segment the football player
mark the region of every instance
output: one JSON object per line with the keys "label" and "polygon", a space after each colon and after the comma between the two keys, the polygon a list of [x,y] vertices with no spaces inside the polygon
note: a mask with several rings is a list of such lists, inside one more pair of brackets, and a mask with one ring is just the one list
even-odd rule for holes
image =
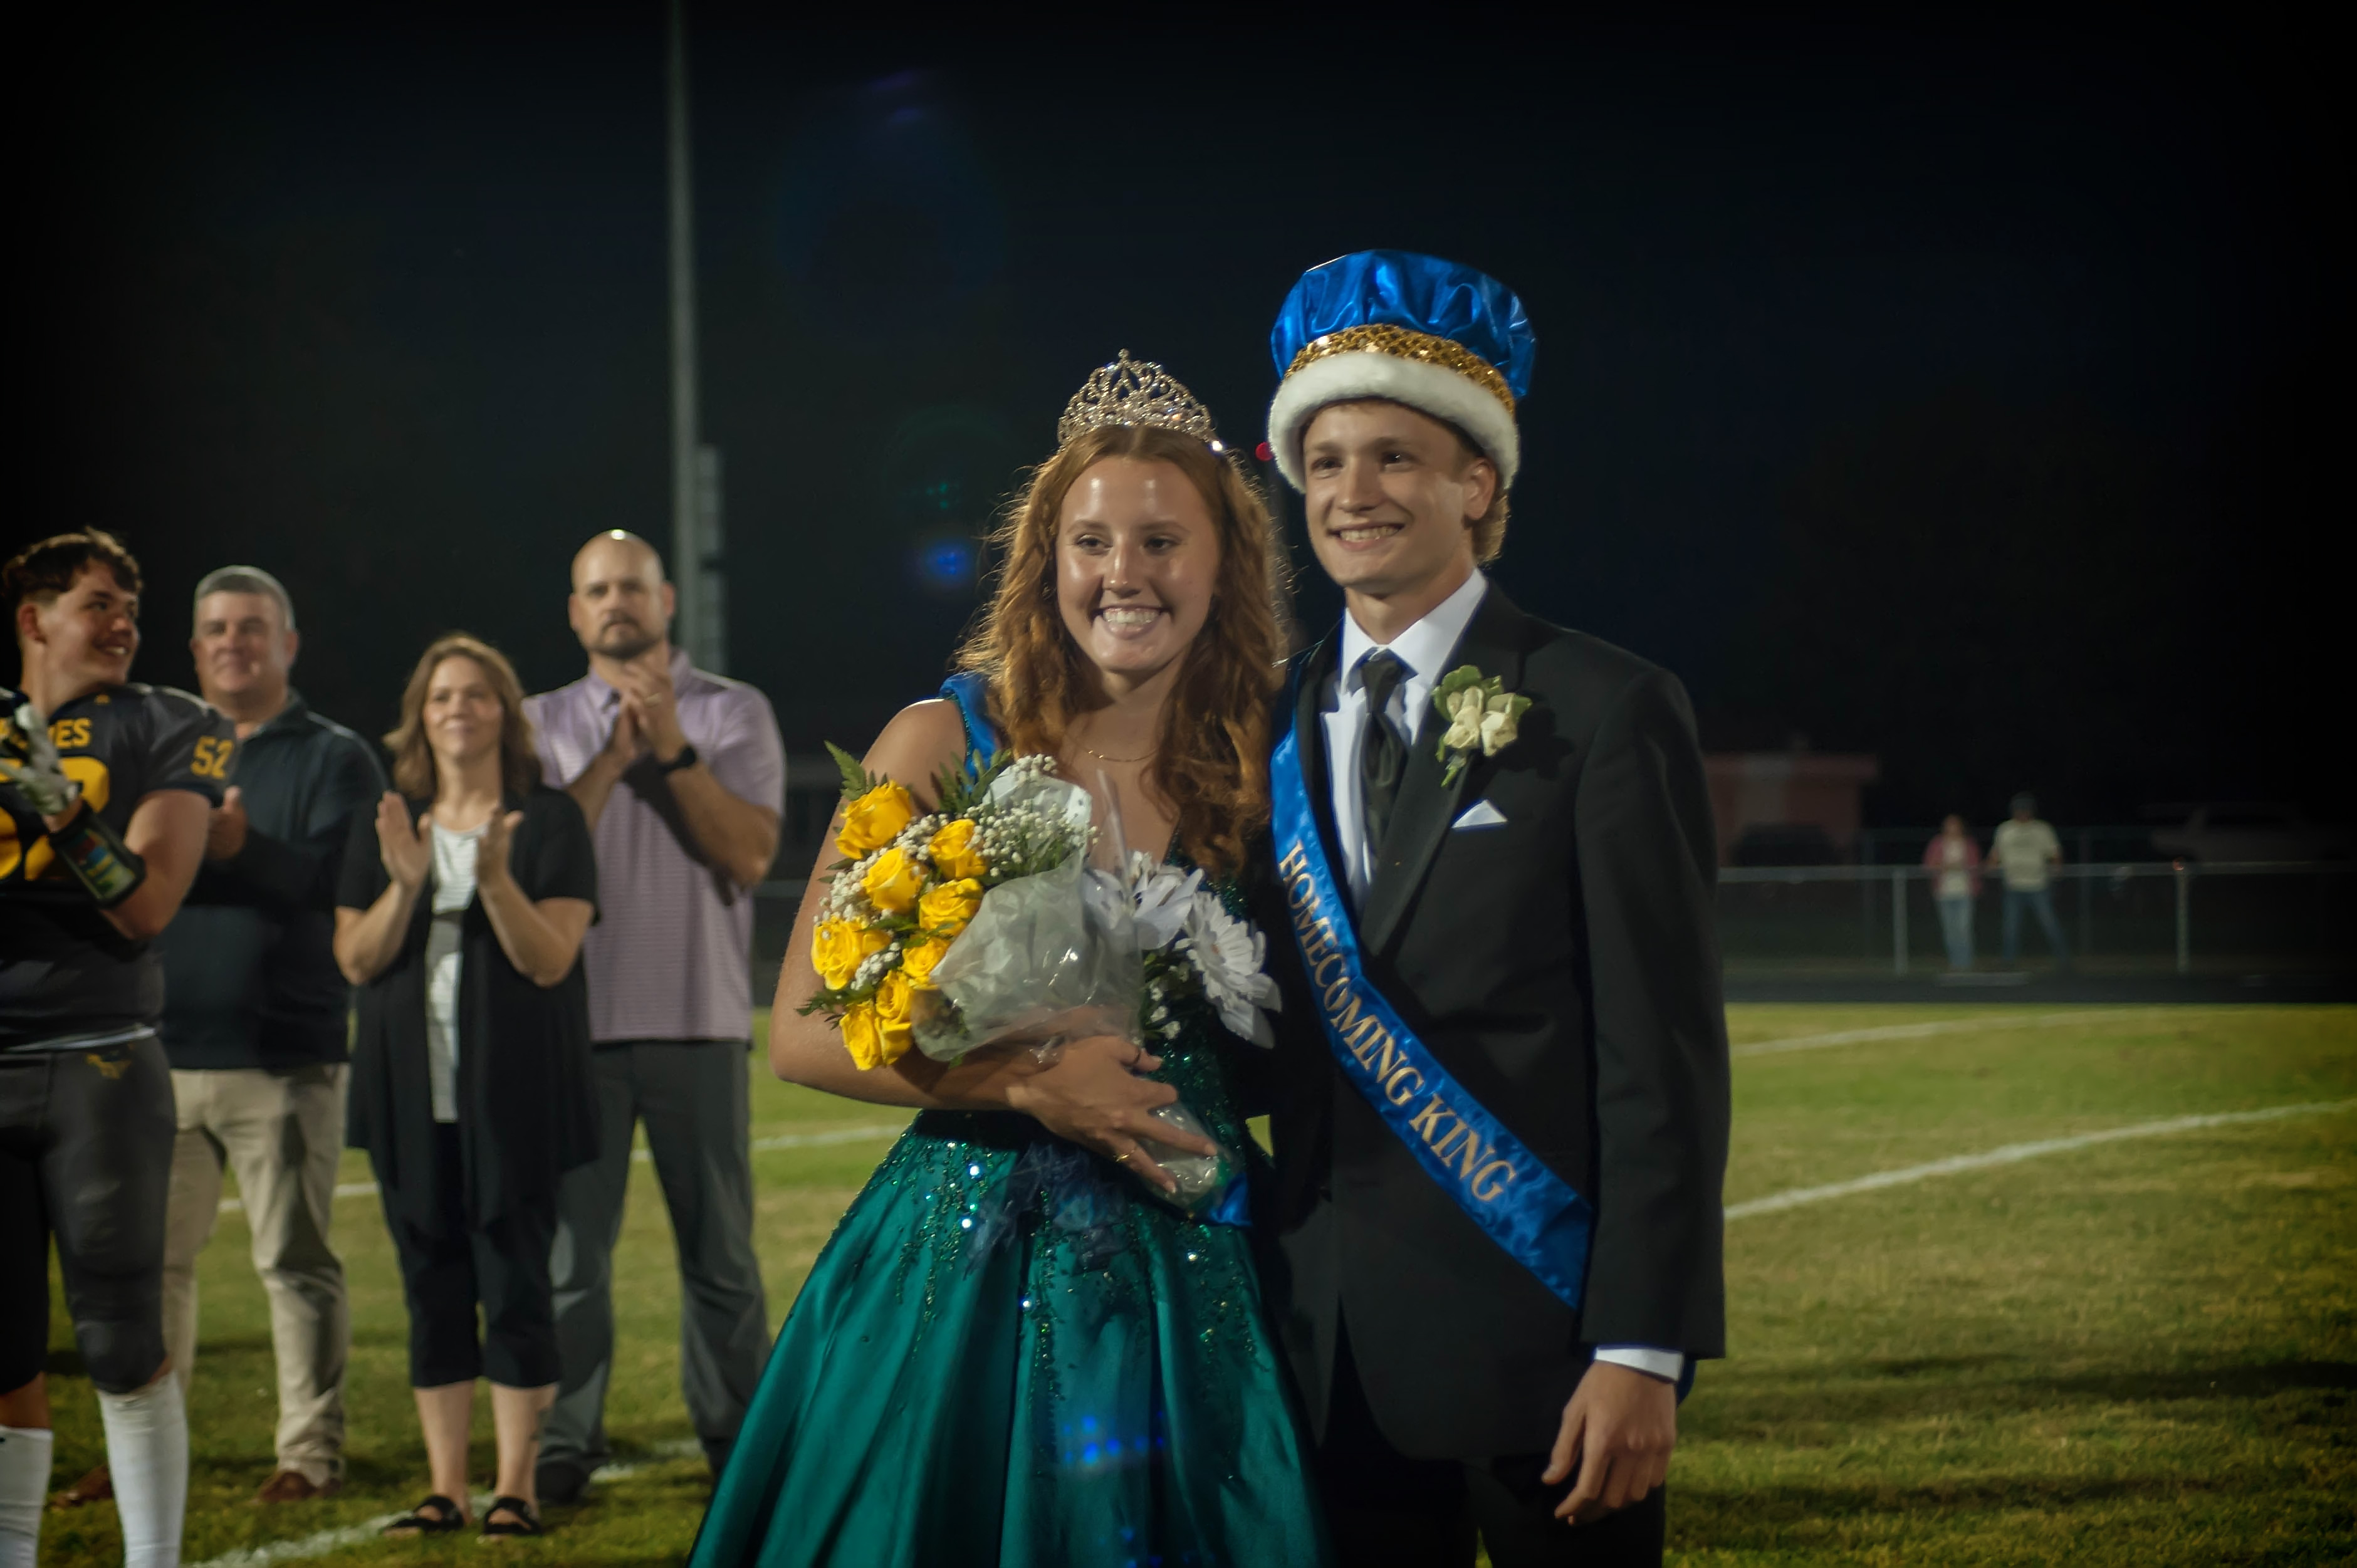
{"label": "football player", "polygon": [[35,542],[0,568],[0,602],[8,607],[22,664],[15,689],[0,687],[0,1568],[33,1563],[52,1449],[43,1363],[48,1344],[48,1243],[54,1233],[75,1334],[100,1402],[128,1565],[160,1568],[178,1563],[188,1464],[187,1413],[165,1352],[161,1319],[162,1249],[175,1118],[168,1069],[155,1028],[164,993],[160,963],[147,944],[173,918],[202,861],[210,807],[220,802],[236,747],[232,725],[189,693],[128,682],[138,643],[139,567],[117,540],[93,528]]}

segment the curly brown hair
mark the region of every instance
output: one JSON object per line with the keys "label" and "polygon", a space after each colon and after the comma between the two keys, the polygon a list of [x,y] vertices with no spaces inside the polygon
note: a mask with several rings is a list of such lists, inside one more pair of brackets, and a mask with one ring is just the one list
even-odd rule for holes
{"label": "curly brown hair", "polygon": [[28,599],[46,606],[70,590],[84,567],[95,562],[109,568],[122,592],[135,596],[143,590],[141,572],[135,559],[114,535],[92,526],[56,535],[31,543],[0,567],[0,596],[11,615]]}
{"label": "curly brown hair", "polygon": [[955,662],[988,677],[990,715],[1015,753],[1055,755],[1073,718],[1106,704],[1098,673],[1065,628],[1056,599],[1056,542],[1061,506],[1073,483],[1099,460],[1124,458],[1169,463],[1191,481],[1214,519],[1221,556],[1210,616],[1189,648],[1167,711],[1149,784],[1176,811],[1178,843],[1186,854],[1216,876],[1242,867],[1248,836],[1270,818],[1267,771],[1272,703],[1289,646],[1288,575],[1266,504],[1233,461],[1181,432],[1153,426],[1104,426],[1077,436],[1039,467],[1008,507],[993,542],[1001,557],[995,596]]}
{"label": "curly brown hair", "polygon": [[467,658],[481,668],[502,708],[500,758],[503,789],[520,796],[541,781],[542,773],[531,722],[524,712],[522,685],[509,660],[491,645],[466,633],[447,633],[435,639],[418,660],[404,690],[399,725],[382,739],[393,755],[393,779],[397,789],[411,799],[431,798],[437,789],[437,767],[426,737],[423,712],[435,671],[450,658]]}

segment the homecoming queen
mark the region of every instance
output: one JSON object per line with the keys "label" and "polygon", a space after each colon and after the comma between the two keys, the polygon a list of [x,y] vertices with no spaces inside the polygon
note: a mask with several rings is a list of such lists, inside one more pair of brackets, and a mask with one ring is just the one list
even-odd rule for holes
{"label": "homecoming queen", "polygon": [[[799,1011],[820,989],[811,953],[832,853],[812,875],[770,1015],[770,1063],[781,1078],[858,1100],[922,1108],[839,1224],[790,1314],[695,1544],[695,1566],[1208,1563],[1307,1568],[1328,1558],[1300,1437],[1242,1225],[1190,1217],[1156,1196],[1174,1186],[1154,1155],[1212,1151],[1151,1114],[1181,1096],[1220,1144],[1255,1159],[1236,1087],[1260,1053],[1199,999],[1146,1051],[1125,1036],[1067,1040],[1058,1049],[988,1048],[945,1067],[914,1051],[862,1071],[828,1020]],[[906,708],[877,736],[864,766],[907,786],[929,810],[932,780],[978,753],[1044,754],[1121,815],[1128,843],[1203,873],[1235,914],[1247,879],[1267,876],[1269,725],[1283,656],[1279,573],[1267,511],[1217,439],[1209,412],[1158,366],[1123,357],[1094,374],[1065,411],[1057,452],[1036,471],[999,537],[1005,563],[994,602],[940,698]]]}

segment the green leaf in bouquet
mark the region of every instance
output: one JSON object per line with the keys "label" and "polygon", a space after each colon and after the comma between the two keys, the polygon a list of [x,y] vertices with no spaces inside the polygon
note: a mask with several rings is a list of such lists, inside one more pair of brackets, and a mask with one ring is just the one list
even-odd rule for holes
{"label": "green leaf in bouquet", "polygon": [[960,763],[945,767],[935,778],[937,811],[952,820],[971,815],[986,795],[991,784],[1014,758],[1003,748],[986,757],[978,749],[971,751]]}
{"label": "green leaf in bouquet", "polygon": [[846,801],[856,800],[886,781],[884,777],[868,773],[859,760],[829,740],[824,746],[838,768],[842,783],[842,798]]}

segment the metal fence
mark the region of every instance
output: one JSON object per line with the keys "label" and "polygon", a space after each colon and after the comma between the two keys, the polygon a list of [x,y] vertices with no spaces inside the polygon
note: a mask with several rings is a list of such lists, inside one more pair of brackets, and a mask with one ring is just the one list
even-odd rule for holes
{"label": "metal fence", "polygon": [[[2240,976],[2345,973],[2357,969],[2357,863],[2179,863],[2123,861],[2055,868],[2051,897],[2074,967],[2089,974]],[[1839,865],[1796,867],[1727,867],[1718,872],[1718,928],[1729,978],[1925,976],[1948,970],[1931,871],[1921,866]],[[1991,875],[1973,908],[1975,965],[1959,982],[2005,983],[2008,977],[2057,967],[2044,932],[2027,909],[2020,918],[2018,961],[2007,963],[2002,950],[2002,879]],[[780,879],[758,889],[754,961],[757,993],[768,996],[804,884]]]}
{"label": "metal fence", "polygon": [[[2073,965],[2090,972],[2126,974],[2255,974],[2340,972],[2357,966],[2357,863],[2215,863],[2124,861],[2054,868],[2050,896]],[[1719,929],[1728,974],[1737,975],[1918,973],[1947,968],[1932,870],[1920,866],[1840,865],[1806,867],[1728,867],[1719,872]],[[2009,963],[2001,950],[2005,897],[1999,876],[1989,875],[1973,906],[1974,972],[2001,974],[2056,967],[2047,936],[2030,909],[2020,911],[2018,961]]]}

